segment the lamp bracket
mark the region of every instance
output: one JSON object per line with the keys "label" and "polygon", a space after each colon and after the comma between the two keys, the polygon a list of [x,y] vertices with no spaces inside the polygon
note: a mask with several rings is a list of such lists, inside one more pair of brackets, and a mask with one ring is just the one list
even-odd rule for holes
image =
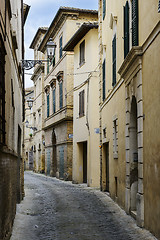
{"label": "lamp bracket", "polygon": [[33,66],[34,68],[36,64],[42,65],[44,61],[45,62],[46,62],[49,60],[22,60],[22,68],[26,70],[29,70],[33,68]]}

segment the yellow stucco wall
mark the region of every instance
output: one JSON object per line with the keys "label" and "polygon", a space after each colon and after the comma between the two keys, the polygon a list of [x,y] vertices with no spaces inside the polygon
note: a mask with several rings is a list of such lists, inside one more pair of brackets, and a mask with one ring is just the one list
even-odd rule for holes
{"label": "yellow stucco wall", "polygon": [[144,143],[144,195],[145,227],[154,233],[160,238],[160,228],[159,224],[160,214],[160,191],[159,187],[160,179],[160,137],[159,133],[160,125],[159,115],[160,111],[160,73],[159,75],[160,52],[158,51],[159,47],[160,39],[160,35],[154,40],[154,41],[143,56],[143,96],[144,110],[145,118],[143,122],[144,124],[144,135],[143,139]]}
{"label": "yellow stucco wall", "polygon": [[[98,76],[97,72],[91,72],[94,71],[98,71],[98,29],[91,29],[80,41],[74,48],[74,88],[78,87],[74,92],[74,107],[73,136],[74,134],[73,143],[73,182],[83,183],[83,142],[87,142],[87,182],[88,186],[96,187],[100,187],[100,172],[99,149],[99,134],[95,133],[95,128],[99,128],[99,114],[98,99],[99,95],[98,88]],[[83,117],[79,117],[79,94],[83,89],[85,92],[84,102],[85,113]],[[85,63],[81,66],[79,66],[79,53],[80,45],[85,39]],[[89,86],[88,82],[81,86],[88,78],[89,76]],[[89,130],[86,125],[87,119],[88,117]]]}

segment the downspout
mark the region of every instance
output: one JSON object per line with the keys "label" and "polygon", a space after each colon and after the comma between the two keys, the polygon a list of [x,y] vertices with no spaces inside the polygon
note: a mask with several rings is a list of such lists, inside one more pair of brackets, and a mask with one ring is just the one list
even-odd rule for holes
{"label": "downspout", "polygon": [[99,9],[98,13],[99,23],[98,31],[99,39],[99,121],[100,137],[99,141],[100,145],[100,188],[102,192],[102,117],[101,108],[102,92],[102,0],[99,0]]}

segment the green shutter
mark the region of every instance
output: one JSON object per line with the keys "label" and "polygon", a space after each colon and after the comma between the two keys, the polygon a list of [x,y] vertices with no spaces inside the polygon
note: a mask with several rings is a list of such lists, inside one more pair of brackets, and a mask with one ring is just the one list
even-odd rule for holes
{"label": "green shutter", "polygon": [[59,56],[61,59],[62,55],[62,37],[61,35],[59,42]]}
{"label": "green shutter", "polygon": [[59,85],[59,100],[60,110],[63,106],[63,82],[60,82]]}
{"label": "green shutter", "polygon": [[105,71],[106,73],[105,68],[106,62],[104,59],[103,64],[103,77],[102,75],[103,79],[103,102],[105,100],[106,94],[106,88],[105,90],[106,86],[106,82],[105,84],[106,81],[106,78],[105,73],[106,75]]}
{"label": "green shutter", "polygon": [[138,46],[139,42],[138,44],[138,0],[132,0],[132,46]]}
{"label": "green shutter", "polygon": [[104,20],[106,13],[106,0],[103,0],[103,20]]}
{"label": "green shutter", "polygon": [[48,58],[47,63],[47,75],[49,72],[49,63],[50,63]]}
{"label": "green shutter", "polygon": [[124,58],[125,58],[129,51],[129,5],[127,0],[125,7],[124,8]]}
{"label": "green shutter", "polygon": [[47,117],[49,117],[49,93],[47,96]]}
{"label": "green shutter", "polygon": [[53,113],[57,112],[56,111],[56,107],[55,94],[55,89],[53,89]]}
{"label": "green shutter", "polygon": [[112,86],[115,86],[116,82],[116,35],[115,35],[112,42],[112,70],[113,74],[111,75],[113,75],[112,82]]}

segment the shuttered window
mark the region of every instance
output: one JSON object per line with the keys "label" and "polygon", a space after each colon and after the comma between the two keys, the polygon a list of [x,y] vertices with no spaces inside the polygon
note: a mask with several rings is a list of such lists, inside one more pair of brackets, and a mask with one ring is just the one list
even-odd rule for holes
{"label": "shuttered window", "polygon": [[50,108],[49,103],[49,93],[47,96],[47,117],[49,117],[49,112]]}
{"label": "shuttered window", "polygon": [[103,64],[102,70],[103,72],[102,79],[103,77],[103,84],[102,82],[103,86],[102,85],[103,93],[103,102],[105,100],[106,94],[106,88],[105,90],[106,86],[106,75],[105,77],[106,73],[105,69],[106,65],[105,67],[106,63],[106,62],[104,59]]}
{"label": "shuttered window", "polygon": [[56,89],[54,87],[53,92],[53,113],[57,112],[56,111],[56,96],[55,95]]}
{"label": "shuttered window", "polygon": [[104,20],[106,13],[106,0],[103,0],[103,20]]}
{"label": "shuttered window", "polygon": [[116,82],[116,35],[115,35],[112,42],[112,86],[115,86]]}
{"label": "shuttered window", "polygon": [[79,95],[79,117],[85,116],[84,115],[84,90],[80,92]]}
{"label": "shuttered window", "polygon": [[126,57],[129,51],[129,5],[127,0],[125,7],[124,5],[124,58]]}
{"label": "shuttered window", "polygon": [[4,145],[5,143],[5,55],[4,50],[1,45],[1,41],[0,44],[0,146],[1,144]]}
{"label": "shuttered window", "polygon": [[59,40],[59,58],[62,58],[62,35]]}
{"label": "shuttered window", "polygon": [[80,45],[80,65],[84,64],[85,60],[85,41],[83,41]]}
{"label": "shuttered window", "polygon": [[63,106],[63,84],[62,80],[59,84],[59,104],[60,110]]}
{"label": "shuttered window", "polygon": [[50,63],[48,58],[47,63],[47,75],[49,72],[49,65]]}
{"label": "shuttered window", "polygon": [[139,43],[138,38],[139,38],[138,35],[138,0],[132,0],[132,46],[138,46]]}

